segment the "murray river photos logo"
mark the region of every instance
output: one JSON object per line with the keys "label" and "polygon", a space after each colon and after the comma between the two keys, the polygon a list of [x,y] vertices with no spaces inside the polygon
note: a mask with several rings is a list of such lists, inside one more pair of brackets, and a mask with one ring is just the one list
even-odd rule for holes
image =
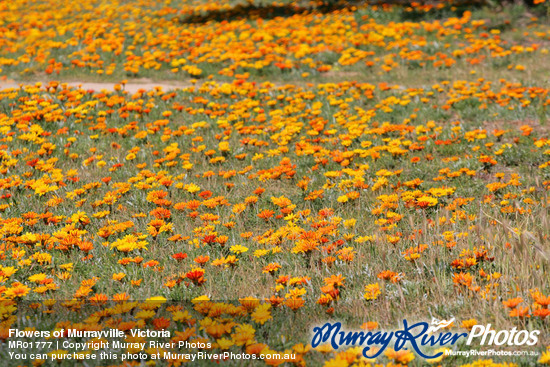
{"label": "murray river photos logo", "polygon": [[[321,326],[314,327],[311,344],[314,348],[325,343],[329,343],[335,351],[344,346],[364,346],[362,354],[367,358],[376,358],[389,346],[393,344],[393,349],[397,351],[411,347],[420,357],[427,359],[439,358],[443,352],[432,355],[425,353],[426,347],[452,346],[462,339],[466,340],[465,345],[472,345],[475,341],[476,345],[517,346],[532,346],[537,344],[540,331],[536,330],[532,331],[514,329],[497,331],[491,329],[491,324],[474,326],[469,333],[440,332],[440,330],[452,324],[454,320],[446,321],[433,320],[431,326],[428,322],[409,323],[405,318],[402,329],[393,331],[350,331],[342,330],[341,322],[327,323]],[[367,353],[376,345],[379,349],[372,354]]]}

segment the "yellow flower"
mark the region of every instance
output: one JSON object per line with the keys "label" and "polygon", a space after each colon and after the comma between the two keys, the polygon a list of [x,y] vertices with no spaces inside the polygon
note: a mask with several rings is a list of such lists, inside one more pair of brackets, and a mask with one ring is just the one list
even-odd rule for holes
{"label": "yellow flower", "polygon": [[435,355],[439,353],[442,353],[442,355],[438,357],[434,358],[428,360],[428,363],[433,364],[441,362],[446,355],[446,352],[450,350],[450,349],[443,347],[435,350],[433,353]]}
{"label": "yellow flower", "polygon": [[192,318],[188,311],[186,310],[184,311],[177,311],[172,314],[172,319],[176,322],[184,322],[189,320],[192,319]]}
{"label": "yellow flower", "polygon": [[33,255],[32,257],[37,263],[42,264],[47,263],[45,264],[50,264],[52,260],[52,256],[51,255],[47,253],[42,253],[38,252],[34,254]]}
{"label": "yellow flower", "polygon": [[422,208],[430,207],[434,206],[438,203],[438,199],[437,198],[425,195],[416,199],[417,205]]}
{"label": "yellow flower", "polygon": [[110,245],[111,248],[115,248],[121,252],[129,252],[135,250],[143,249],[147,250],[147,246],[148,242],[146,241],[139,241],[138,237],[134,235],[127,235],[123,238],[117,240]]}
{"label": "yellow flower", "polygon": [[125,273],[121,272],[119,273],[115,273],[112,275],[112,279],[116,281],[121,281],[126,275]]}
{"label": "yellow flower", "polygon": [[343,223],[346,228],[351,228],[355,227],[357,220],[353,218],[354,219],[349,219],[344,221]]}
{"label": "yellow flower", "polygon": [[350,364],[347,360],[339,356],[329,360],[324,363],[323,367],[348,367]]}
{"label": "yellow flower", "polygon": [[152,310],[144,310],[140,311],[135,314],[135,318],[142,319],[148,319],[153,317],[156,315],[156,311]]}
{"label": "yellow flower", "polygon": [[543,364],[550,365],[550,350],[547,350],[547,351],[543,353],[538,361],[538,363]]}
{"label": "yellow flower", "polygon": [[337,201],[340,203],[344,203],[348,201],[349,199],[347,195],[342,195],[337,198]]}
{"label": "yellow flower", "polygon": [[39,283],[46,279],[47,277],[47,275],[43,273],[38,273],[40,274],[36,274],[29,277],[28,280],[32,282]]}
{"label": "yellow flower", "polygon": [[477,320],[472,318],[473,319],[470,319],[462,321],[461,326],[466,329],[469,330],[471,330],[473,327],[474,326],[478,324]]}
{"label": "yellow flower", "polygon": [[247,207],[245,203],[238,203],[233,206],[232,211],[233,213],[238,214],[244,211],[246,208]]}
{"label": "yellow flower", "polygon": [[248,251],[248,248],[244,246],[240,245],[235,245],[230,248],[230,251],[237,254],[241,254]]}
{"label": "yellow flower", "polygon": [[23,297],[27,295],[30,291],[30,288],[25,285],[18,282],[12,284],[12,287],[9,288],[5,290],[4,295],[5,298],[12,299],[18,297]]}
{"label": "yellow flower", "polygon": [[380,287],[378,282],[376,283],[370,284],[365,287],[366,294],[365,292],[364,297],[367,300],[376,300],[381,293]]}
{"label": "yellow flower", "polygon": [[[2,276],[9,277],[16,273],[19,270],[14,267],[4,267],[0,266],[0,275]],[[44,276],[45,278],[45,275]],[[30,278],[29,279],[30,281]]]}
{"label": "yellow flower", "polygon": [[67,264],[63,264],[59,266],[62,269],[68,271],[72,271],[74,264],[72,263],[65,263]]}
{"label": "yellow flower", "polygon": [[228,349],[234,345],[234,342],[231,340],[226,338],[222,338],[217,340],[217,343],[220,349],[224,350]]}
{"label": "yellow flower", "polygon": [[227,141],[223,141],[218,144],[218,147],[221,152],[228,152],[230,149],[229,143]]}
{"label": "yellow flower", "polygon": [[192,184],[188,184],[184,185],[184,189],[190,193],[195,193],[199,191],[200,191],[200,187],[198,185],[191,183]]}
{"label": "yellow flower", "polygon": [[241,324],[236,327],[235,332],[231,335],[233,341],[235,345],[240,346],[247,345],[251,344],[254,340],[255,330],[251,325],[245,324]]}
{"label": "yellow flower", "polygon": [[256,307],[256,308],[252,314],[251,313],[251,318],[257,323],[261,324],[262,325],[268,320],[272,318],[270,311],[271,306],[269,303],[265,303]]}
{"label": "yellow flower", "polygon": [[269,254],[270,252],[270,250],[264,249],[259,249],[254,251],[254,256],[257,257],[261,257]]}
{"label": "yellow flower", "polygon": [[396,351],[392,349],[388,349],[384,354],[389,358],[394,360],[396,363],[405,364],[405,365],[409,363],[413,360],[415,359],[415,358],[414,354],[410,351],[406,350],[402,350]]}

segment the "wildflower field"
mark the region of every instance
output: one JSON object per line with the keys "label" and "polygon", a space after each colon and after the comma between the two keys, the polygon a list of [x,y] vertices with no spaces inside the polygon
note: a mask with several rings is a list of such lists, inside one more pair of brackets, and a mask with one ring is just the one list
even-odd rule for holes
{"label": "wildflower field", "polygon": [[[448,2],[354,2],[260,1],[215,3],[202,0],[119,1],[0,0],[0,366],[152,366],[207,365],[334,366],[526,366],[550,363],[550,136],[550,13],[544,0],[531,7],[518,3]],[[335,349],[329,344],[311,348],[312,327],[336,320],[353,330],[394,330],[405,320],[426,321],[455,319],[448,329],[466,333],[479,323],[501,329],[541,330],[535,356],[481,358],[445,355],[426,361],[410,350],[386,348],[377,358],[365,358],[362,347]],[[61,357],[75,352],[69,348],[8,348],[11,330],[123,330],[127,347],[120,351],[93,348],[102,338],[76,338],[87,345],[73,360]],[[206,353],[236,352],[271,357],[254,360],[155,358],[158,353],[184,353],[178,342],[200,343]],[[102,353],[140,353],[140,358],[89,360],[85,356]],[[171,332],[159,345],[148,344],[155,337],[130,333],[139,329]],[[112,89],[88,89],[76,86],[81,82],[116,83]],[[138,88],[144,79],[160,87]],[[8,353],[26,354],[18,360]]]}

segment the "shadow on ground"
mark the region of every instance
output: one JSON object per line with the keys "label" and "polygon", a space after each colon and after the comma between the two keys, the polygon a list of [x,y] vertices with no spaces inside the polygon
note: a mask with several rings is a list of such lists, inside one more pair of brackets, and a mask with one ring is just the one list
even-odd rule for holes
{"label": "shadow on ground", "polygon": [[[370,1],[366,0],[342,0],[338,1],[326,0],[321,2],[311,1],[305,5],[300,5],[299,2],[292,2],[284,4],[278,3],[261,3],[257,4],[250,1],[246,3],[240,3],[232,7],[218,10],[213,10],[200,14],[191,14],[180,17],[178,22],[186,24],[199,24],[211,21],[219,22],[246,19],[272,19],[276,17],[287,17],[309,13],[324,14],[340,10],[347,10],[359,6],[368,4],[373,5],[400,5],[409,8],[407,12],[402,12],[403,20],[407,20],[429,16],[443,16],[443,14],[434,14],[433,12],[428,15],[426,11],[420,7],[424,5],[436,5],[441,2],[447,6],[443,9],[446,16],[451,8],[453,15],[458,15],[468,8],[485,5],[486,0],[457,0],[451,3],[447,0],[419,0],[415,1],[403,0]],[[418,9],[409,7],[413,2]]]}

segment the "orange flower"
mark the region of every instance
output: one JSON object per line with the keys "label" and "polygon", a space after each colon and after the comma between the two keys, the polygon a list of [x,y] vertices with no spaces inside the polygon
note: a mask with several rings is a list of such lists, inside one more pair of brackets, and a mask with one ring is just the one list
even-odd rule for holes
{"label": "orange flower", "polygon": [[278,271],[281,267],[281,265],[277,263],[271,263],[269,264],[263,268],[262,273],[266,273],[273,274]]}
{"label": "orange flower", "polygon": [[172,257],[173,258],[177,260],[177,261],[181,261],[187,258],[187,254],[185,253],[180,252],[180,253],[173,254]]}
{"label": "orange flower", "polygon": [[507,307],[512,309],[516,308],[519,304],[523,302],[523,298],[519,297],[511,299],[504,301],[503,300],[503,305]]}
{"label": "orange flower", "polygon": [[194,268],[194,269],[186,273],[185,277],[192,281],[194,284],[198,285],[202,285],[206,281],[204,277],[205,270],[201,268]]}
{"label": "orange flower", "polygon": [[535,293],[533,297],[536,303],[541,306],[547,309],[550,304],[550,296],[545,296],[539,293]]}
{"label": "orange flower", "polygon": [[273,216],[274,212],[273,210],[272,210],[265,209],[257,215],[258,217],[267,221]]}
{"label": "orange flower", "polygon": [[296,311],[300,308],[304,306],[305,302],[306,301],[300,298],[290,298],[285,301],[285,305],[291,309],[291,310]]}
{"label": "orange flower", "polygon": [[529,312],[530,311],[529,307],[518,307],[511,310],[509,315],[511,316],[509,317],[514,317],[523,318],[530,317]]}
{"label": "orange flower", "polygon": [[155,329],[158,330],[164,330],[169,328],[170,324],[170,320],[166,318],[162,317],[160,317],[152,320],[152,323]]}

